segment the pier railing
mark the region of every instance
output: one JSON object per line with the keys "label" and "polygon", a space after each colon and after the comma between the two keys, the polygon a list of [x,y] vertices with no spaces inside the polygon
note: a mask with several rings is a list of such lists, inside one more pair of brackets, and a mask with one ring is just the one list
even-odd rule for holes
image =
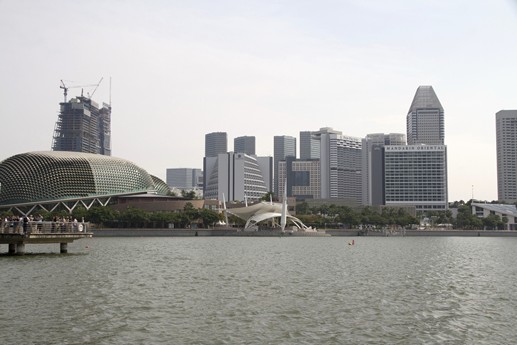
{"label": "pier railing", "polygon": [[32,233],[36,234],[59,233],[85,233],[89,231],[90,226],[89,222],[85,222],[43,221],[30,221],[25,224],[22,220],[17,221],[1,221],[0,226],[0,233],[7,234],[17,234]]}

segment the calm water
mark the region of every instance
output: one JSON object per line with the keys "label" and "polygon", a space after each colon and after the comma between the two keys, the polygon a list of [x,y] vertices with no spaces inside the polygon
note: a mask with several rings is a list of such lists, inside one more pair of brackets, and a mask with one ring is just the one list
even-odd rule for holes
{"label": "calm water", "polygon": [[69,245],[69,255],[56,254],[60,246],[25,246],[29,255],[22,257],[0,256],[1,293],[0,298],[0,343],[5,344],[413,344],[514,344],[517,340],[517,238],[461,238],[449,237],[411,238],[355,238],[355,246],[347,245],[352,238],[194,238],[110,238],[84,239]]}

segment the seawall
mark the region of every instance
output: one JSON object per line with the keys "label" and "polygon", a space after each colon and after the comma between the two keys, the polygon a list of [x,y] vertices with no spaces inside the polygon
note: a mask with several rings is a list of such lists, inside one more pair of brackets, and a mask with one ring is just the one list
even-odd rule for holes
{"label": "seawall", "polygon": [[472,230],[408,230],[404,232],[395,232],[389,233],[373,231],[363,232],[359,230],[328,229],[324,231],[312,232],[296,232],[292,234],[269,230],[262,230],[254,232],[246,232],[235,229],[135,229],[115,229],[106,228],[102,229],[92,229],[93,237],[193,237],[197,236],[201,237],[220,236],[259,237],[286,236],[292,236],[296,237],[303,236],[310,237],[333,236],[352,236],[399,237],[428,236],[491,237],[517,237],[517,231]]}

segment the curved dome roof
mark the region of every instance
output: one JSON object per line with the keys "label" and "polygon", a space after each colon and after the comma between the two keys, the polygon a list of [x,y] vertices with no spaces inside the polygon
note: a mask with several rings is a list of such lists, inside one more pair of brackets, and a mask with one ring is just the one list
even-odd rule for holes
{"label": "curved dome roof", "polygon": [[168,192],[165,183],[131,162],[123,159],[103,155],[77,152],[53,151],[42,151],[18,154],[6,159],[0,163],[0,204],[10,204],[88,197],[144,192],[156,192],[162,196]]}

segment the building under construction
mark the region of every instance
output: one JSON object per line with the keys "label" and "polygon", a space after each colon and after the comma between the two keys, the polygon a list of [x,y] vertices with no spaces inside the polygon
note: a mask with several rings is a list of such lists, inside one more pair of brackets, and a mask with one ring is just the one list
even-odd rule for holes
{"label": "building under construction", "polygon": [[89,97],[79,96],[66,101],[66,88],[65,90],[65,101],[60,104],[60,112],[55,127],[52,148],[53,151],[69,151],[100,154],[104,155],[111,156],[111,105],[103,103],[102,108]]}

